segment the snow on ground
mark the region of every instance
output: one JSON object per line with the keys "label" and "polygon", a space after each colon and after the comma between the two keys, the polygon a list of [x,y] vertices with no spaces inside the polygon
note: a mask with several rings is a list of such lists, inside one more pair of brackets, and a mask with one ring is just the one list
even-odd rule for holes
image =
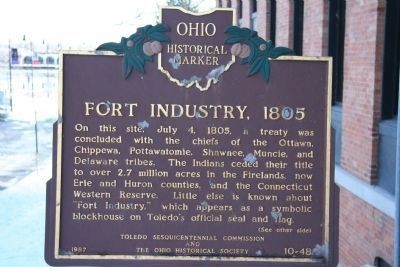
{"label": "snow on ground", "polygon": [[44,162],[37,170],[7,189],[0,191],[0,201],[1,205],[0,214],[0,266],[37,267],[48,266],[44,260],[45,214],[45,184],[48,179],[51,172],[51,160]]}
{"label": "snow on ground", "polygon": [[[13,70],[12,82],[12,93],[13,111],[8,113],[6,117],[0,118],[0,267],[41,267],[48,266],[44,260],[45,216],[46,181],[51,177],[52,124],[57,119],[57,71],[39,70]],[[8,77],[6,77],[4,69],[0,69],[0,90],[6,93],[7,101],[4,103],[9,103],[10,96],[9,89],[4,90],[8,83]]]}

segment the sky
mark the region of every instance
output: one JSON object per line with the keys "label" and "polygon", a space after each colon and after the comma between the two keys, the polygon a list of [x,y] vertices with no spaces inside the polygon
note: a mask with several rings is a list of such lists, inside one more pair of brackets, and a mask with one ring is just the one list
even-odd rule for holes
{"label": "sky", "polygon": [[[166,0],[123,0],[101,1],[77,0],[3,0],[0,5],[2,10],[0,18],[0,42],[3,43],[22,41],[24,34],[26,40],[37,42],[61,43],[64,46],[74,46],[93,47],[94,50],[96,44],[113,41],[118,42],[122,36],[129,36],[135,32],[136,28],[149,24],[155,24],[159,7],[165,5]],[[201,11],[205,11],[215,7],[215,0],[199,0]]]}

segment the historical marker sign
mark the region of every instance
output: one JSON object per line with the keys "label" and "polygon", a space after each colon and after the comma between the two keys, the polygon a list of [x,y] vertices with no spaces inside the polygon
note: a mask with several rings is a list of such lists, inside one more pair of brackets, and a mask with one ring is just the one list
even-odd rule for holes
{"label": "historical marker sign", "polygon": [[157,263],[172,266],[204,265],[209,266],[255,265],[268,266],[328,266],[333,262],[331,194],[330,123],[330,91],[331,61],[325,58],[286,57],[273,60],[289,51],[284,48],[275,48],[252,31],[231,26],[235,18],[233,10],[216,10],[208,14],[194,15],[178,9],[163,9],[162,24],[139,29],[137,33],[116,43],[109,43],[99,46],[125,56],[63,53],[61,59],[60,118],[56,127],[54,177],[48,184],[48,201],[46,239],[46,260],[53,265],[106,265],[153,266]]}

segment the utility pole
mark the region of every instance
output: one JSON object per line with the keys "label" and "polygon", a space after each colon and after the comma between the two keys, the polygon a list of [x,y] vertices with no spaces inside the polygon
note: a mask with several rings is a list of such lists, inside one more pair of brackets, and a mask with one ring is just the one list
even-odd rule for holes
{"label": "utility pole", "polygon": [[13,104],[12,100],[13,96],[12,87],[12,70],[11,72],[12,67],[11,65],[12,57],[10,39],[8,41],[9,62],[9,87],[10,97],[9,101],[10,109],[11,113],[13,110]]}
{"label": "utility pole", "polygon": [[31,69],[31,93],[34,111],[35,130],[35,145],[36,157],[38,160],[38,155],[39,151],[38,146],[38,126],[37,117],[36,104],[34,90],[34,78],[33,63],[33,59],[34,53],[32,40],[30,43],[30,47],[32,56]]}

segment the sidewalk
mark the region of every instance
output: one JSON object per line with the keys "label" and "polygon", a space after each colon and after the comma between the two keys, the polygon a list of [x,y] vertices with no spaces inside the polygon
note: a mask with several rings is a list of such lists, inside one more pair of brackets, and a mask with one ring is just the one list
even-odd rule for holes
{"label": "sidewalk", "polygon": [[38,154],[36,150],[35,125],[32,121],[24,121],[13,118],[0,121],[0,237],[0,266],[36,267],[49,266],[44,262],[45,210],[45,183],[51,176],[52,120],[39,121],[37,125],[38,141]]}
{"label": "sidewalk", "polygon": [[15,184],[4,190],[0,191],[0,201],[1,205],[0,214],[0,266],[36,267],[49,266],[45,263],[43,254],[44,249],[45,223],[45,183],[50,178],[51,170],[51,160],[48,160],[40,165],[38,169],[25,177]]}

